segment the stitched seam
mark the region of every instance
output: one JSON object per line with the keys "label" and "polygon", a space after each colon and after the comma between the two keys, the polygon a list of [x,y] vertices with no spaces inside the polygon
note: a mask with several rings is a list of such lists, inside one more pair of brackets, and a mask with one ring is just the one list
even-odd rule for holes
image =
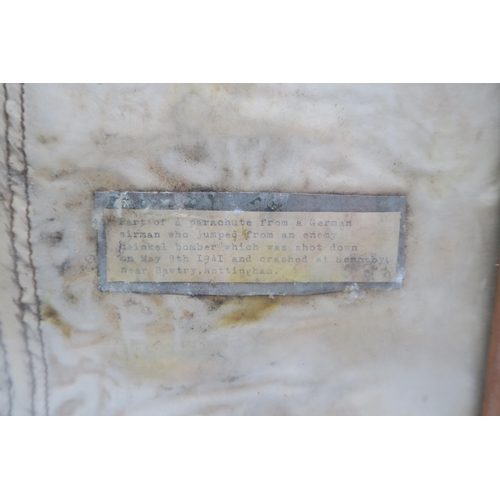
{"label": "stitched seam", "polygon": [[[10,367],[7,354],[7,347],[4,342],[3,329],[1,319],[0,321],[0,346],[2,350],[3,354],[5,372],[7,379],[8,412],[8,415],[11,416],[12,414],[13,403],[12,392],[13,383],[10,371]],[[8,143],[7,138],[7,130],[8,124],[6,118],[6,112],[5,110],[7,97],[6,93],[5,84],[4,87],[4,101],[3,106],[5,126],[5,133],[4,138],[6,147],[5,148],[5,166],[7,169],[7,147]]]}
{"label": "stitched seam", "polygon": [[10,375],[10,368],[7,356],[7,349],[3,339],[3,332],[2,323],[0,320],[0,347],[3,353],[5,371],[7,378],[7,386],[8,408],[8,416],[12,416],[13,399],[12,398],[12,379]]}
{"label": "stitched seam", "polygon": [[8,231],[14,263],[13,269],[14,279],[16,285],[18,289],[18,298],[14,300],[18,307],[19,312],[18,316],[21,326],[21,334],[24,342],[28,360],[28,367],[31,380],[31,392],[30,396],[31,414],[34,415],[34,404],[36,385],[32,355],[29,349],[27,325],[24,319],[24,314],[25,307],[22,301],[23,295],[22,287],[20,285],[18,264],[19,258],[15,243],[14,222],[14,192],[12,188],[12,180],[14,176],[13,170],[10,164],[10,153],[9,130],[10,122],[7,111],[7,107],[8,95],[7,86],[4,82],[3,86],[4,90],[4,117],[6,124],[6,157],[7,173],[9,193],[8,207],[9,211],[9,224]]}
{"label": "stitched seam", "polygon": [[26,202],[26,214],[28,233],[27,243],[28,241],[29,263],[32,269],[32,279],[34,291],[37,323],[37,331],[40,343],[44,370],[44,396],[45,414],[49,415],[48,369],[48,364],[46,359],[45,346],[41,328],[40,303],[40,299],[38,293],[38,285],[36,275],[36,271],[33,258],[33,248],[31,240],[32,228],[30,214],[30,199],[28,179],[28,165],[27,156],[25,148],[25,143],[26,133],[24,118],[24,84],[21,84],[21,124],[22,138],[21,149],[23,157],[24,167],[24,179]]}
{"label": "stitched seam", "polygon": [[13,384],[12,379],[10,373],[10,366],[8,360],[7,353],[7,349],[3,339],[3,330],[1,320],[0,322],[0,346],[3,353],[5,371],[7,379],[7,386],[8,408],[8,416],[12,416],[13,401],[12,394],[12,390]]}

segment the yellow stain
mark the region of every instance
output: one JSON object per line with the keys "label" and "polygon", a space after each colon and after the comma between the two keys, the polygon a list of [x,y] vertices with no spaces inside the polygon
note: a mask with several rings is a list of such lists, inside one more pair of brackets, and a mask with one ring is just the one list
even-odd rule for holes
{"label": "yellow stain", "polygon": [[279,298],[272,299],[268,297],[242,297],[227,302],[234,307],[227,312],[216,322],[216,326],[231,326],[238,325],[260,321],[268,315],[281,304]]}
{"label": "yellow stain", "polygon": [[61,333],[64,338],[69,339],[71,335],[71,328],[70,324],[63,320],[59,313],[53,306],[49,304],[44,307],[41,314],[42,318],[51,324],[59,329]]}

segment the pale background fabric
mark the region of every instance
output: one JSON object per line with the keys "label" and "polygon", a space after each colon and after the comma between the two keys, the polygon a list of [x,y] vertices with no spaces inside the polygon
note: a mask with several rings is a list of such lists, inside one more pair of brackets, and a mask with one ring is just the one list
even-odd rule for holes
{"label": "pale background fabric", "polygon": [[[9,85],[2,95],[4,119],[0,121],[1,153],[0,254],[0,319],[2,323],[0,351],[0,414],[331,414],[335,415],[478,414],[480,403],[496,270],[500,151],[500,85],[25,85]],[[228,191],[273,191],[310,193],[405,194],[408,198],[406,273],[402,289],[394,291],[367,291],[355,297],[346,292],[304,297],[203,298],[168,295],[110,294],[97,291],[96,231],[93,225],[93,192],[99,190],[185,191],[198,189]]]}

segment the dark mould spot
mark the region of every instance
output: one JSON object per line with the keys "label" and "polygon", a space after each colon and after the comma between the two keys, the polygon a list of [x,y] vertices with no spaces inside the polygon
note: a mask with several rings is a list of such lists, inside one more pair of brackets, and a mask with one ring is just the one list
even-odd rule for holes
{"label": "dark mould spot", "polygon": [[193,163],[200,163],[208,158],[205,145],[199,143],[195,143],[197,144],[186,146],[188,145],[180,145],[174,147],[174,151],[178,153],[185,161]]}
{"label": "dark mould spot", "polygon": [[229,166],[225,165],[222,167],[223,177],[222,175],[224,182],[228,182],[232,179],[233,175],[233,173]]}
{"label": "dark mould spot", "polygon": [[256,205],[254,204],[258,201],[260,202],[263,200],[260,197],[260,196],[256,198],[251,202],[249,203],[252,205]]}
{"label": "dark mould spot", "polygon": [[214,204],[214,200],[215,202],[214,195],[212,194],[208,194],[207,196],[209,199],[211,203],[211,207],[213,210]]}
{"label": "dark mould spot", "polygon": [[[208,186],[199,184],[195,182],[186,180],[176,175],[171,174],[170,172],[157,161],[149,160],[148,163],[148,169],[153,175],[159,179],[159,185],[157,184],[153,185],[148,191],[154,190],[155,191],[159,191],[163,190],[181,192],[192,191],[213,192],[222,190],[219,186],[215,184]],[[135,191],[134,186],[122,190]],[[107,187],[101,190],[107,190]]]}
{"label": "dark mould spot", "polygon": [[117,137],[120,135],[117,133],[110,133],[103,131],[102,131],[97,135],[95,135],[92,139],[94,143],[95,144],[99,146],[104,145],[102,146],[106,146],[110,138],[112,139]]}
{"label": "dark mould spot", "polygon": [[[199,192],[227,192],[227,189],[217,186],[219,185],[207,186],[200,186],[190,183],[192,184],[192,188],[188,189],[188,191]],[[208,195],[212,202],[213,204],[214,200],[214,199],[213,195]]]}
{"label": "dark mould spot", "polygon": [[64,235],[65,234],[61,231],[55,231],[57,232],[49,233],[42,233],[40,237],[40,239],[51,246],[56,246],[60,244],[63,239]]}
{"label": "dark mould spot", "polygon": [[61,170],[57,172],[52,175],[52,180],[57,180],[65,177],[69,175],[70,173],[71,172],[66,169],[61,169]]}
{"label": "dark mould spot", "polygon": [[197,198],[190,198],[184,203],[184,207],[187,209],[194,209],[197,207],[198,203],[196,199]]}
{"label": "dark mould spot", "polygon": [[277,204],[273,202],[265,208],[265,211],[270,212],[274,212],[279,210],[283,207],[282,206],[281,204]]}
{"label": "dark mould spot", "polygon": [[70,267],[70,263],[69,259],[66,259],[61,265],[57,266],[56,266],[58,270],[60,276],[63,276],[67,271]]}
{"label": "dark mould spot", "polygon": [[205,302],[208,307],[209,311],[214,311],[218,309],[223,305],[232,299],[231,297],[215,296],[195,296],[195,299],[196,298],[204,302]]}

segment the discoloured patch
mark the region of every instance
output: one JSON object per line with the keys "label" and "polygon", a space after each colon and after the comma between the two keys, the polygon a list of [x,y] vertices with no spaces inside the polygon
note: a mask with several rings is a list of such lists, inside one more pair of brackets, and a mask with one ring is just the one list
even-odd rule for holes
{"label": "discoloured patch", "polygon": [[64,277],[68,282],[78,281],[82,277],[90,273],[93,273],[97,267],[96,256],[91,254],[77,260],[65,259],[62,263],[55,266],[59,275]]}
{"label": "discoloured patch", "polygon": [[156,343],[160,342],[164,342],[166,337],[173,331],[172,323],[173,317],[172,311],[168,309],[164,308],[158,311],[158,315],[157,319],[153,322],[147,325],[145,332],[149,342],[152,342]]}
{"label": "discoloured patch", "polygon": [[42,144],[48,144],[56,142],[58,139],[58,137],[54,135],[48,135],[39,134],[37,138],[38,142]]}
{"label": "discoloured patch", "polygon": [[197,363],[191,360],[182,358],[168,357],[163,346],[155,346],[160,350],[159,354],[152,353],[152,349],[136,349],[132,350],[126,354],[125,360],[120,362],[125,369],[128,376],[142,383],[145,381],[166,382],[177,386],[182,381],[193,377],[197,370]]}
{"label": "discoloured patch", "polygon": [[202,162],[207,159],[208,155],[205,145],[201,143],[197,143],[193,145],[179,145],[174,147],[174,151],[180,155],[184,160],[185,162],[198,163]]}
{"label": "discoloured patch", "polygon": [[59,275],[61,276],[65,275],[68,270],[70,267],[70,263],[69,259],[65,259],[62,263],[62,264],[56,266],[56,267],[58,270]]}
{"label": "discoloured patch", "polygon": [[43,319],[59,329],[61,333],[64,338],[69,339],[71,335],[72,328],[67,322],[63,320],[59,313],[52,305],[48,304],[42,310],[41,315]]}
{"label": "discoloured patch", "polygon": [[182,319],[186,319],[188,320],[193,318],[194,317],[194,313],[187,310],[184,310],[182,315],[181,318]]}
{"label": "discoloured patch", "polygon": [[[179,192],[190,191],[218,191],[217,187],[208,186],[208,187],[194,182],[190,182],[184,179],[180,176],[169,171],[156,160],[148,159],[147,162],[147,170],[159,180],[161,188],[157,185],[153,188],[156,190],[173,191]],[[135,188],[131,186],[128,190],[132,192]],[[108,190],[108,186],[99,190]]]}
{"label": "discoloured patch", "polygon": [[226,303],[227,304],[235,305],[217,321],[216,326],[233,326],[250,323],[262,320],[280,305],[281,299],[272,299],[268,297],[260,297],[241,297],[229,299]]}
{"label": "discoloured patch", "polygon": [[64,296],[68,303],[75,305],[78,303],[78,297],[65,287],[64,294]]}
{"label": "discoloured patch", "polygon": [[40,235],[40,239],[45,242],[51,246],[55,246],[60,244],[62,241],[64,237],[64,233],[61,231],[55,231],[57,232],[47,233],[43,233]]}
{"label": "discoloured patch", "polygon": [[230,297],[216,296],[203,296],[201,297],[194,297],[196,298],[203,301],[207,306],[209,310],[210,311],[214,311],[218,309],[223,305],[228,302],[232,300],[232,298]]}

